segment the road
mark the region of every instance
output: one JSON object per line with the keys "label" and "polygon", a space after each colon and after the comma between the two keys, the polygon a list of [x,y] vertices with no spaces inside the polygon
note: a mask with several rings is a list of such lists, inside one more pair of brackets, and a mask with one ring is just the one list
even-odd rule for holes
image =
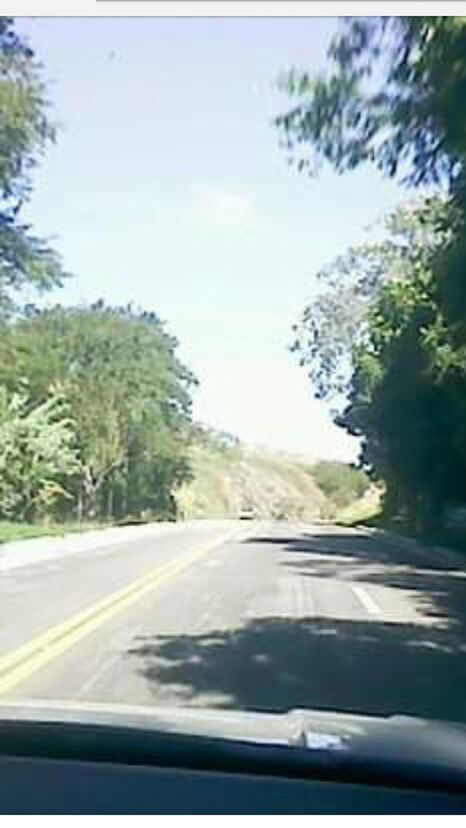
{"label": "road", "polygon": [[330,526],[264,522],[201,522],[179,525],[157,538],[147,538],[35,563],[1,573],[0,632],[0,699],[69,700],[134,704],[179,705],[278,711],[299,706],[379,714],[401,713],[466,721],[466,574],[460,557],[441,560],[433,552],[378,533]]}

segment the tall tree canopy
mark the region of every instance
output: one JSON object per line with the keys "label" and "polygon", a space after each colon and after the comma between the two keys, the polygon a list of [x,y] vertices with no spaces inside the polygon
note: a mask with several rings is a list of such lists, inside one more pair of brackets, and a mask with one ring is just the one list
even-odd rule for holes
{"label": "tall tree canopy", "polygon": [[312,77],[306,71],[292,70],[283,79],[283,86],[295,103],[291,109],[277,118],[277,124],[300,167],[313,171],[319,157],[328,160],[338,172],[346,172],[367,161],[374,162],[383,173],[393,176],[400,174],[411,184],[446,182],[449,186],[458,180],[466,150],[466,19],[462,17],[420,17],[346,18],[329,48],[330,72],[324,76]]}
{"label": "tall tree canopy", "polygon": [[303,70],[292,70],[282,82],[293,101],[292,109],[276,118],[282,137],[299,169],[314,173],[323,159],[343,174],[365,163],[374,163],[386,176],[399,177],[409,186],[430,185],[445,196],[429,201],[409,215],[398,212],[387,243],[346,253],[322,274],[326,289],[306,311],[296,328],[295,347],[322,397],[340,390],[349,395],[349,404],[336,420],[351,432],[364,438],[362,460],[386,478],[391,507],[405,510],[414,524],[426,527],[436,522],[446,504],[466,498],[466,236],[466,18],[404,17],[396,18],[352,18],[343,22],[329,49],[330,69],[326,76],[312,77]]}
{"label": "tall tree canopy", "polygon": [[22,206],[29,200],[32,190],[31,174],[46,146],[54,138],[54,129],[48,117],[48,107],[41,69],[31,48],[16,32],[11,18],[0,17],[0,320],[12,313],[18,301],[19,292],[26,286],[42,291],[61,284],[64,274],[59,258],[46,241],[35,236],[30,226],[21,219]]}

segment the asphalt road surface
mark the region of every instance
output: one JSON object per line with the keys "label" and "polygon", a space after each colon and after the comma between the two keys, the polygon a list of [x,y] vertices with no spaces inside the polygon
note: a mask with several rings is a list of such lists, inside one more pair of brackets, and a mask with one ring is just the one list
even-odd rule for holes
{"label": "asphalt road surface", "polygon": [[379,533],[328,526],[264,522],[197,522],[160,535],[32,564],[0,573],[0,698],[191,706],[276,711],[307,707],[378,714],[404,713],[466,722],[466,576],[461,555],[441,559],[431,551]]}

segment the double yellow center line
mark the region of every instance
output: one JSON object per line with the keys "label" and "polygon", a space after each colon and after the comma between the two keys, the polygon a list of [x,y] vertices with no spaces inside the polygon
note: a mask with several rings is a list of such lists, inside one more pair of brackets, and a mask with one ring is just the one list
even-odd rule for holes
{"label": "double yellow center line", "polygon": [[155,569],[133,582],[128,586],[112,593],[104,599],[76,614],[63,623],[53,626],[24,645],[0,658],[0,696],[7,693],[29,678],[40,669],[59,657],[102,625],[136,602],[141,598],[195,563],[238,532],[229,532],[227,536],[217,538],[199,549]]}

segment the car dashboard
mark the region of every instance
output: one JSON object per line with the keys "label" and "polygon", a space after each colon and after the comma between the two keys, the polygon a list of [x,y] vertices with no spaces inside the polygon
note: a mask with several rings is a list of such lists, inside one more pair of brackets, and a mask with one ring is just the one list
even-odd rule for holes
{"label": "car dashboard", "polygon": [[448,755],[440,745],[430,761],[425,752],[418,765],[402,760],[394,761],[390,750],[376,761],[370,752],[348,750],[321,729],[298,731],[294,744],[284,744],[279,740],[253,742],[246,735],[230,739],[190,733],[169,732],[129,720],[124,724],[111,724],[94,716],[83,722],[78,716],[60,715],[56,711],[33,718],[32,713],[17,717],[11,709],[8,715],[0,716],[0,812],[4,814],[393,814],[460,814],[466,812],[466,737],[462,732],[449,743]]}

